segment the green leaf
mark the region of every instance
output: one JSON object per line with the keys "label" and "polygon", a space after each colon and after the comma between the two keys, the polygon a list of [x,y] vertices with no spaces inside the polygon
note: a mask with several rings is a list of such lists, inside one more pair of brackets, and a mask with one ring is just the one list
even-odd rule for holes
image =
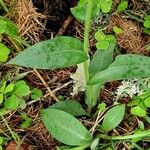
{"label": "green leaf", "polygon": [[91,149],[92,150],[98,150],[99,142],[100,139],[98,138],[96,138],[92,143],[90,147]]}
{"label": "green leaf", "polygon": [[6,81],[2,81],[1,83],[0,92],[4,93],[3,92],[5,91],[6,85]]}
{"label": "green leaf", "polygon": [[113,30],[116,34],[122,34],[124,31],[120,28],[116,26],[115,27],[114,25]]}
{"label": "green leaf", "polygon": [[102,122],[101,129],[104,131],[108,131],[113,129],[119,125],[123,119],[124,118],[125,110],[125,105],[123,104],[115,106],[114,107],[107,111],[107,112],[104,117],[103,124]]}
{"label": "green leaf", "polygon": [[119,5],[118,7],[118,11],[122,12],[126,10],[128,6],[128,1],[127,0],[123,0]]}
{"label": "green leaf", "polygon": [[11,83],[12,84],[9,84],[6,88],[4,92],[4,94],[6,94],[13,91],[15,84]]}
{"label": "green leaf", "polygon": [[86,96],[86,101],[85,101],[89,108],[90,108],[94,107],[97,103],[97,99],[100,92],[100,88],[102,87],[102,84],[96,84],[94,85],[87,85],[86,88],[86,94],[87,98]]}
{"label": "green leaf", "polygon": [[5,33],[11,37],[16,36],[18,36],[18,29],[15,24],[11,21],[1,16],[0,17],[0,22],[3,22],[3,26],[0,25],[0,28],[4,27],[4,33]]}
{"label": "green leaf", "polygon": [[4,99],[3,93],[0,93],[0,105],[3,101],[3,97]]}
{"label": "green leaf", "polygon": [[150,29],[146,28],[144,28],[144,33],[148,34],[149,36],[150,34]]}
{"label": "green leaf", "polygon": [[4,107],[5,109],[14,110],[18,108],[21,100],[20,98],[14,95],[13,95],[7,99],[6,100],[4,103]]}
{"label": "green leaf", "polygon": [[131,78],[148,77],[150,76],[150,68],[149,70],[150,59],[149,57],[133,54],[127,54],[125,55],[121,55],[117,56],[115,60],[109,67],[109,68],[103,71],[98,73],[91,78],[88,83],[89,84],[97,84],[98,82],[103,83],[109,82],[111,81],[127,79]]}
{"label": "green leaf", "polygon": [[101,112],[105,110],[106,108],[106,103],[103,102],[99,104],[98,107],[99,111],[101,111]]}
{"label": "green leaf", "polygon": [[[109,40],[110,44],[107,50],[99,50],[95,53],[91,62],[89,66],[89,73],[91,79],[95,74],[104,70],[107,69],[112,62],[113,60],[113,53],[115,45],[115,42],[113,38],[111,37],[113,36],[107,36],[107,37]],[[86,104],[90,107],[91,107],[95,106],[97,102],[97,98],[99,94],[100,90],[100,88],[101,88],[103,84],[99,83],[91,86],[89,84],[86,88],[87,93]]]}
{"label": "green leaf", "polygon": [[35,88],[31,90],[31,98],[34,100],[40,99],[43,95],[42,91],[39,89]]}
{"label": "green leaf", "polygon": [[138,105],[141,100],[141,99],[137,97],[138,98],[133,99],[130,103],[129,102],[127,106],[134,106]]}
{"label": "green leaf", "polygon": [[150,28],[150,20],[148,20],[144,21],[144,24],[143,24],[145,28]]}
{"label": "green leaf", "polygon": [[101,9],[103,13],[107,13],[110,12],[112,5],[112,0],[100,0],[99,2],[101,6]]}
{"label": "green leaf", "polygon": [[115,44],[111,44],[108,48],[107,50],[98,50],[94,55],[89,67],[90,77],[90,78],[92,77],[99,72],[106,70],[113,61],[113,54],[115,46]]}
{"label": "green leaf", "polygon": [[0,43],[0,62],[6,62],[8,58],[8,54],[9,56],[10,51],[4,44]]}
{"label": "green leaf", "polygon": [[71,37],[60,36],[60,37],[53,38],[53,39],[41,42],[34,45],[28,48],[22,52],[15,58],[10,61],[9,64],[13,64],[22,66],[35,68],[44,69],[51,69],[62,68],[72,66],[78,64],[87,60],[88,58],[86,54],[83,50],[83,43],[79,40],[75,38]]}
{"label": "green leaf", "polygon": [[42,111],[42,119],[44,123],[44,124],[50,133],[59,141],[65,144],[75,146],[86,144],[90,143],[92,138],[90,134],[84,126],[75,118],[71,115],[65,112],[60,110],[54,109],[50,108],[52,109],[46,109]]}
{"label": "green leaf", "polygon": [[21,81],[18,81],[15,85],[13,93],[17,95],[18,96],[25,96],[29,95],[30,91],[30,88],[29,87],[24,80],[19,80]]}
{"label": "green leaf", "polygon": [[[86,0],[82,0],[82,3],[80,0],[77,6],[73,8],[71,8],[71,12],[77,20],[84,22],[85,22],[86,17],[87,9],[88,2]],[[94,0],[96,1],[93,1],[93,5],[92,14],[91,13],[92,17],[92,20],[95,20],[98,15],[100,11],[100,6],[98,2],[98,0]]]}
{"label": "green leaf", "polygon": [[0,136],[0,145],[2,145],[4,140],[2,136]]}
{"label": "green leaf", "polygon": [[80,103],[76,101],[67,100],[65,101],[61,101],[52,105],[52,106],[49,107],[51,108],[61,110],[66,112],[74,116],[80,116],[87,115],[87,114],[80,104]]}
{"label": "green leaf", "polygon": [[95,34],[95,39],[98,41],[107,39],[106,38],[106,34],[105,36],[104,32],[101,31],[101,29],[99,32],[98,30]]}
{"label": "green leaf", "polygon": [[106,49],[109,47],[109,42],[106,40],[101,40],[100,42],[96,43],[96,48],[99,49],[105,50]]}
{"label": "green leaf", "polygon": [[149,20],[150,22],[150,15],[146,15],[144,18],[144,20],[148,20],[147,21]]}
{"label": "green leaf", "polygon": [[6,31],[7,25],[7,23],[3,20],[0,19],[0,34],[2,34]]}
{"label": "green leaf", "polygon": [[149,97],[145,99],[144,102],[145,106],[150,108],[150,97]]}
{"label": "green leaf", "polygon": [[140,117],[144,117],[146,114],[146,110],[145,110],[139,106],[134,106],[136,107],[131,108],[131,112],[132,114]]}

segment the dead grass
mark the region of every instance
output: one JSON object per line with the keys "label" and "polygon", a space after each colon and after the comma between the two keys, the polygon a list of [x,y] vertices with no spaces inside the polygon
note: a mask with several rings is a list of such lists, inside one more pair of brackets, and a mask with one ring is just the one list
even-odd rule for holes
{"label": "dead grass", "polygon": [[46,16],[42,14],[37,12],[37,10],[33,5],[32,0],[17,0],[14,2],[12,2],[14,0],[11,0],[10,3],[10,4],[12,3],[11,8],[11,10],[8,16],[10,18],[15,22],[19,29],[19,33],[21,37],[23,37],[28,41],[31,43],[34,43],[39,42],[40,36],[43,31],[44,31],[45,27],[44,21],[46,20]]}
{"label": "dead grass", "polygon": [[146,49],[146,45],[149,43],[150,39],[147,37],[142,35],[142,29],[139,24],[138,22],[135,22],[131,20],[129,20],[122,16],[118,14],[116,14],[111,17],[109,26],[107,28],[107,32],[112,32],[112,30],[114,26],[118,26],[120,28],[124,31],[122,34],[116,35],[118,45],[121,49],[126,50],[127,53],[139,54],[148,55],[148,53]]}

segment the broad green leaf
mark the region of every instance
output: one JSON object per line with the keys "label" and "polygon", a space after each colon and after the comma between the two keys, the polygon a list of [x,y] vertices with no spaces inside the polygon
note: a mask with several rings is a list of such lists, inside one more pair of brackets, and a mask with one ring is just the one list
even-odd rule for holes
{"label": "broad green leaf", "polygon": [[145,99],[144,102],[145,106],[150,108],[150,97],[149,97]]}
{"label": "broad green leaf", "polygon": [[120,80],[132,78],[147,77],[149,77],[150,75],[150,59],[149,57],[133,54],[128,54],[124,55],[121,55],[117,56],[115,60],[109,67],[109,68],[101,72],[101,71],[95,75],[89,80],[88,84],[97,84],[98,82],[103,83],[104,83],[116,80]]}
{"label": "broad green leaf", "polygon": [[28,85],[27,85],[25,81],[21,80],[19,81],[15,84],[15,85],[13,93],[17,95],[18,96],[26,96],[30,93],[30,89]]}
{"label": "broad green leaf", "polygon": [[88,58],[86,54],[83,50],[83,43],[79,40],[75,38],[71,37],[60,36],[60,37],[53,38],[53,39],[41,42],[34,45],[28,48],[22,52],[16,57],[9,62],[9,64],[13,64],[22,66],[35,68],[44,69],[51,69],[62,68],[72,66],[78,64],[87,60]]}
{"label": "broad green leaf", "polygon": [[12,84],[9,84],[6,88],[4,92],[4,94],[6,94],[13,91],[15,84],[11,83]]}
{"label": "broad green leaf", "polygon": [[83,108],[82,107],[80,103],[76,101],[67,100],[65,101],[61,101],[52,105],[52,106],[49,107],[52,108],[64,111],[74,116],[80,116],[87,115],[87,114]]}
{"label": "broad green leaf", "polygon": [[115,27],[114,25],[113,30],[116,34],[122,34],[124,31],[120,28],[116,26]]}
{"label": "broad green leaf", "polygon": [[136,107],[131,108],[131,112],[132,114],[140,117],[144,117],[146,114],[146,110],[145,110],[139,106],[134,106]]}
{"label": "broad green leaf", "polygon": [[107,13],[111,10],[112,4],[112,0],[100,0],[99,2],[101,6],[101,9],[103,13]]}
{"label": "broad green leaf", "polygon": [[[82,2],[79,1],[78,5],[76,7],[72,8],[71,7],[71,12],[77,20],[84,22],[85,22],[86,17],[87,9],[88,2],[86,0],[82,0]],[[92,20],[95,20],[98,15],[100,11],[100,5],[98,1],[99,0],[94,0],[93,3],[92,15],[91,13],[92,17]]]}
{"label": "broad green leaf", "polygon": [[125,112],[125,105],[123,104],[115,106],[114,107],[107,111],[107,112],[104,117],[103,124],[102,122],[101,129],[104,131],[108,131],[113,129],[119,125],[123,119]]}
{"label": "broad green leaf", "polygon": [[3,93],[0,93],[0,105],[3,101],[3,97],[4,99]]}
{"label": "broad green leaf", "polygon": [[121,1],[118,7],[118,11],[120,11],[121,12],[126,10],[128,6],[128,1],[127,0],[123,0],[122,3]]}
{"label": "broad green leaf", "polygon": [[31,98],[34,100],[40,99],[43,95],[42,91],[39,89],[35,88],[31,90]]}
{"label": "broad green leaf", "polygon": [[10,51],[4,44],[0,43],[0,62],[6,62],[8,58],[8,54],[9,56]]}
{"label": "broad green leaf", "polygon": [[21,100],[18,96],[12,95],[12,96],[5,100],[4,104],[4,108],[10,110],[14,110],[18,108]]}
{"label": "broad green leaf", "polygon": [[92,138],[90,134],[86,128],[75,118],[71,115],[65,112],[60,110],[54,109],[50,108],[52,109],[46,109],[41,112],[42,114],[42,119],[44,123],[44,124],[50,133],[59,141],[65,144],[75,146],[86,144],[90,143]]}

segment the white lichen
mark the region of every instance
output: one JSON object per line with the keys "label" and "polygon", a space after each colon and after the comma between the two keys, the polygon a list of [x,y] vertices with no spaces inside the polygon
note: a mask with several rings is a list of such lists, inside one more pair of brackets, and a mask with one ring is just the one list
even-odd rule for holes
{"label": "white lichen", "polygon": [[79,93],[77,92],[83,91],[81,92],[85,91],[86,85],[86,80],[84,70],[84,64],[82,63],[77,65],[77,69],[75,73],[70,76],[73,80],[74,85],[73,86],[73,92],[69,94],[73,96],[75,95]]}
{"label": "white lichen", "polygon": [[115,94],[115,99],[117,100],[121,97],[128,97],[128,96],[132,98],[134,95],[139,95],[143,92],[140,81],[137,79],[127,79],[129,80],[124,80],[122,81],[120,86],[119,86],[114,94]]}

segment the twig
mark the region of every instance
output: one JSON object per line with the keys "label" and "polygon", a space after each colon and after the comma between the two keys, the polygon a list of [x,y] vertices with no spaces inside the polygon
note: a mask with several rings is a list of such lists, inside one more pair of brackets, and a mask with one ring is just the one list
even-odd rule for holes
{"label": "twig", "polygon": [[[73,82],[71,81],[70,81],[66,83],[59,87],[58,87],[52,91],[54,93],[67,86]],[[50,95],[48,94],[50,93],[47,93],[47,94],[42,97],[45,98]]]}
{"label": "twig", "polygon": [[47,84],[43,78],[40,74],[35,68],[34,70],[35,72],[41,81],[48,91],[50,96],[56,101],[58,102],[59,100],[52,91]]}
{"label": "twig", "polygon": [[74,17],[70,16],[64,21],[63,25],[59,30],[56,36],[59,36],[63,34],[66,30],[73,18]]}
{"label": "twig", "polygon": [[90,130],[91,134],[93,134],[94,133],[96,128],[103,118],[104,116],[102,118],[102,116],[105,112],[106,111],[100,112],[102,111],[99,111],[95,122],[93,126]]}

